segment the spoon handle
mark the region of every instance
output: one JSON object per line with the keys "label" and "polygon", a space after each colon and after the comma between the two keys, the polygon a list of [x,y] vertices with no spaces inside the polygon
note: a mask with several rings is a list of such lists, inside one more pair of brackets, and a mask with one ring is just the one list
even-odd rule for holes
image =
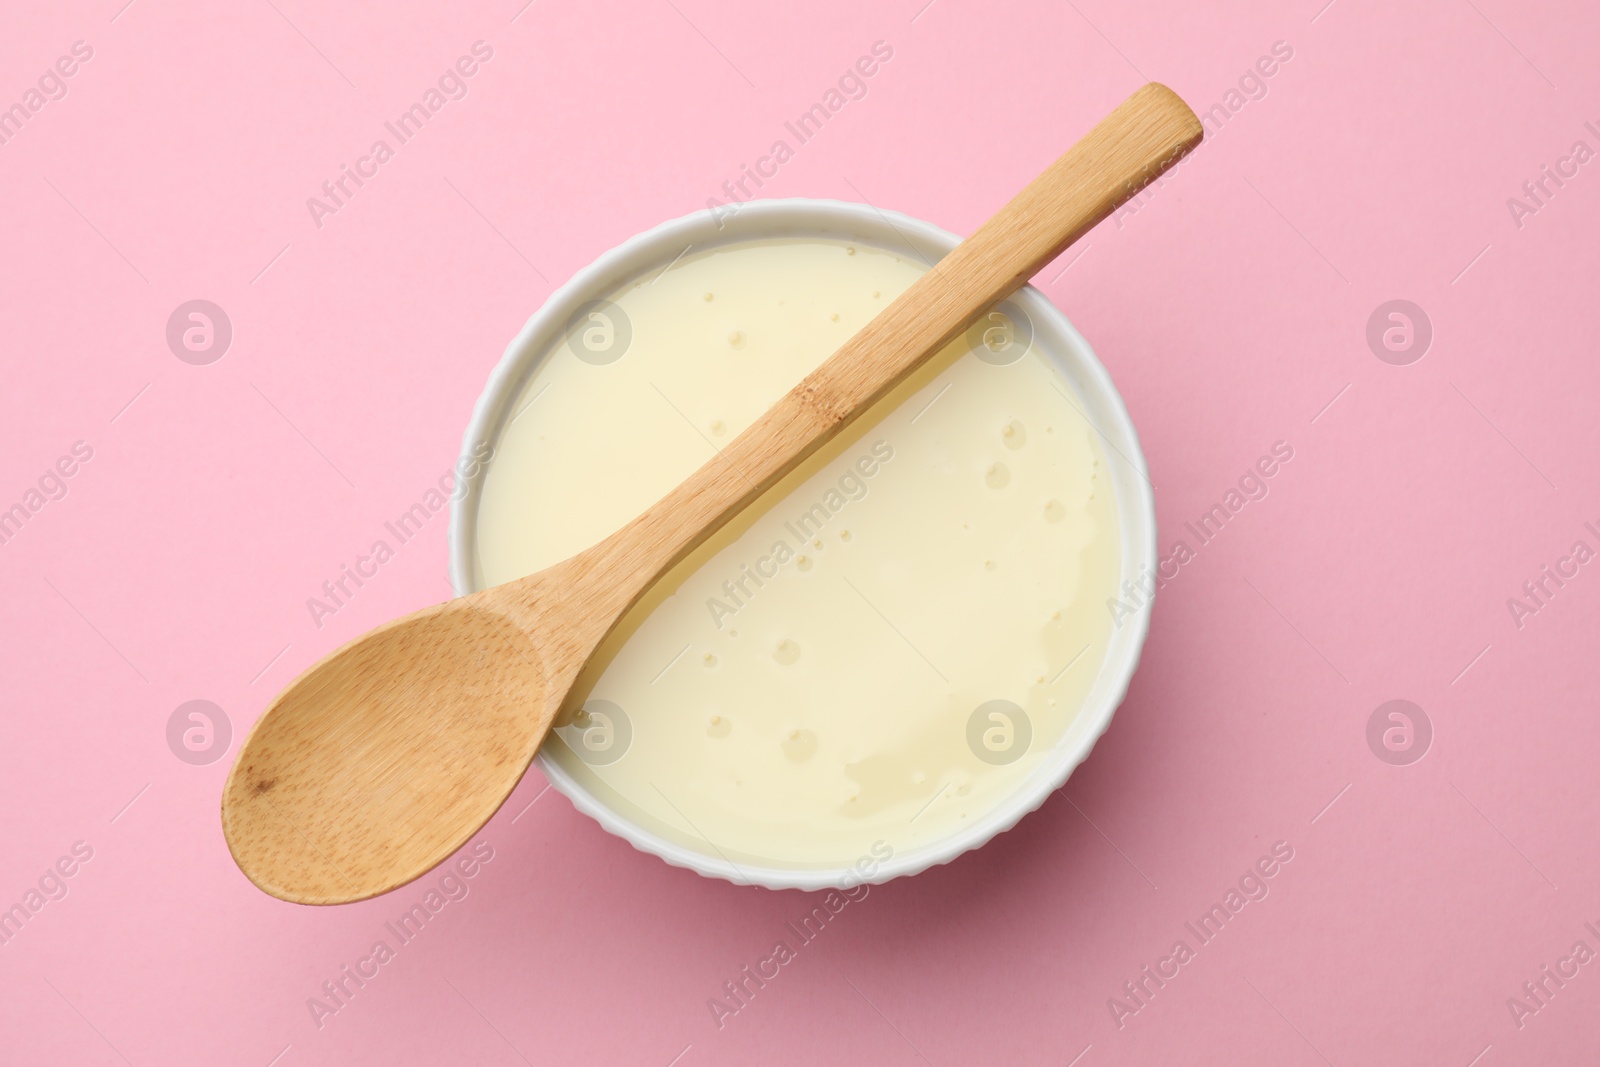
{"label": "spoon handle", "polygon": [[1167,87],[1151,82],[1135,92],[968,238],[941,260],[751,426],[675,490],[589,553],[586,590],[627,599],[612,606],[619,614],[660,575],[694,549],[755,498],[827,442],[996,303],[1017,290],[1044,265],[1201,142],[1203,128],[1187,105]]}

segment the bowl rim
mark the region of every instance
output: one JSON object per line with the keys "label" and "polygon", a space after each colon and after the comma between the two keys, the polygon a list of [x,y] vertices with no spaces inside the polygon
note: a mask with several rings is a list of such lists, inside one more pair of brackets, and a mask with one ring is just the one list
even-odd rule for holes
{"label": "bowl rim", "polygon": [[[529,379],[558,347],[570,316],[587,299],[606,298],[640,276],[666,269],[686,252],[791,235],[853,240],[935,262],[959,242],[958,236],[922,220],[865,204],[821,199],[793,198],[755,201],[702,210],[658,224],[603,253],[548,296],[506,348],[479,397],[465,432],[457,471],[467,471],[452,496],[449,535],[450,579],[457,596],[476,590],[476,515],[487,468],[476,451],[480,442],[497,442],[507,414]],[[1049,756],[1000,803],[961,832],[899,852],[880,862],[844,867],[763,867],[693,850],[652,831],[613,809],[541,748],[534,759],[549,782],[585,814],[638,849],[706,877],[776,889],[815,890],[881,883],[949,862],[1013,827],[1063,785],[1103,736],[1135,673],[1149,627],[1150,603],[1113,629],[1100,669],[1079,712]],[[1120,578],[1142,583],[1157,570],[1157,534],[1151,485],[1134,425],[1107,371],[1070,320],[1030,284],[1009,298],[1027,311],[1037,339],[1052,332],[1058,344],[1038,347],[1084,406],[1082,413],[1122,462],[1106,457],[1117,500],[1121,555]]]}

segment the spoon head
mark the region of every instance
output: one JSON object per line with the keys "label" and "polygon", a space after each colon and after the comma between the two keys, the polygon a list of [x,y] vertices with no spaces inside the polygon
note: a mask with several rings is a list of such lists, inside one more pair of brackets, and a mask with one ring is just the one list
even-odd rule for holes
{"label": "spoon head", "polygon": [[450,856],[490,818],[521,779],[550,723],[545,674],[539,654],[524,631],[499,614],[463,597],[390,623],[346,645],[308,670],[280,694],[255,725],[231,772],[222,796],[222,828],[235,861],[256,886],[281,899],[304,904],[334,904],[366,899],[412,881]]}

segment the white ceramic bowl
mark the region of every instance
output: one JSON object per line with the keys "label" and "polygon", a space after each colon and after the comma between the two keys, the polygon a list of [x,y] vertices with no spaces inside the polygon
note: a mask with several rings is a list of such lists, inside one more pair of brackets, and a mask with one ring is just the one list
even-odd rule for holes
{"label": "white ceramic bowl", "polygon": [[[463,459],[470,459],[477,442],[496,442],[523,387],[545,357],[560,347],[569,316],[585,301],[607,297],[639,277],[660,272],[689,246],[697,250],[758,239],[815,236],[846,240],[935,261],[958,243],[958,237],[923,221],[862,205],[826,200],[791,199],[752,202],[735,210],[705,211],[667,222],[608,251],[554,292],[509,345],[479,399],[464,438]],[[819,889],[882,882],[949,861],[1013,826],[1063,784],[1104,732],[1135,670],[1147,629],[1148,611],[1139,611],[1113,631],[1108,650],[1081,711],[1045,761],[1001,803],[961,831],[942,840],[894,854],[866,876],[856,867],[801,869],[734,864],[667,839],[612,809],[544,750],[536,757],[543,774],[581,810],[639,849],[706,876],[775,888]],[[1090,347],[1063,314],[1030,285],[1012,298],[1031,318],[1035,346],[1050,360],[1073,390],[1080,407],[1101,434],[1116,499],[1121,539],[1121,577],[1137,582],[1154,571],[1157,557],[1153,502],[1136,434],[1120,397]],[[451,579],[458,595],[476,590],[476,519],[484,475],[480,473],[455,495],[450,526]]]}

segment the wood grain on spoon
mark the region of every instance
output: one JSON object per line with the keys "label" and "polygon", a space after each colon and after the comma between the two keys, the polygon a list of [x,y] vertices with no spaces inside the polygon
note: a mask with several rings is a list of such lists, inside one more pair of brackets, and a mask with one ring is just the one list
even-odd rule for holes
{"label": "wood grain on spoon", "polygon": [[633,522],[592,548],[543,572],[430,608],[375,629],[312,666],[275,699],[245,741],[223,791],[221,822],[237,864],[258,887],[281,899],[308,904],[346,903],[385,893],[426,873],[462,845],[491,817],[518,783],[587,662],[626,612],[660,577],[752,501],[848,425],[985,312],[1201,141],[1202,127],[1191,111],[1172,91],[1152,82],[1135,93],[707,464]]}

